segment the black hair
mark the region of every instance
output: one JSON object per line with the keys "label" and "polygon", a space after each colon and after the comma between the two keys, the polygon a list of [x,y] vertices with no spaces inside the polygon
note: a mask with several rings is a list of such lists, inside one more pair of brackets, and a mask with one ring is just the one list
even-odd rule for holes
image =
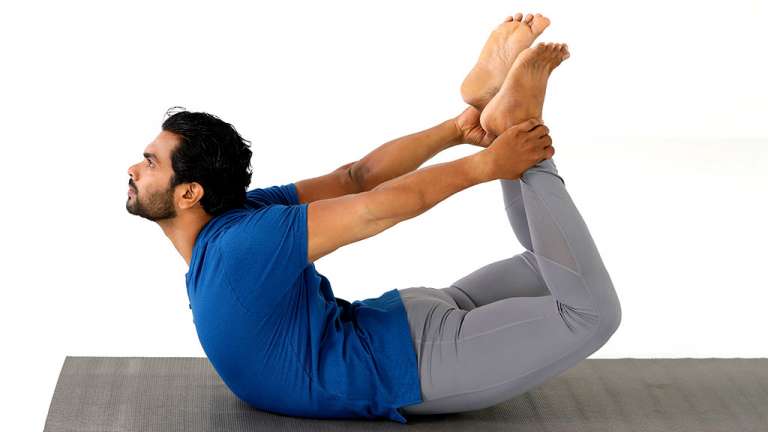
{"label": "black hair", "polygon": [[246,199],[246,190],[250,184],[252,172],[250,166],[252,154],[249,141],[242,138],[233,126],[210,114],[202,112],[191,112],[182,107],[172,107],[166,113],[167,117],[162,124],[162,129],[180,136],[180,142],[171,154],[173,173],[170,180],[170,188],[183,183],[196,182],[203,187],[204,193],[200,202],[205,211],[213,217],[233,208],[243,207]]}

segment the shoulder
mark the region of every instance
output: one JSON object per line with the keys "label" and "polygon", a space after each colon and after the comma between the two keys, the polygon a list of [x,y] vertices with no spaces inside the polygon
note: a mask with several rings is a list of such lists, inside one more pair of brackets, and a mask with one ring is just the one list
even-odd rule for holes
{"label": "shoulder", "polygon": [[299,204],[298,192],[297,192],[295,183],[287,183],[289,184],[278,185],[262,188],[257,188],[250,190],[246,193],[247,200],[255,204],[260,205],[276,204],[289,205]]}
{"label": "shoulder", "polygon": [[218,248],[224,256],[241,256],[272,255],[290,250],[288,246],[292,243],[297,244],[306,242],[307,232],[307,204],[293,205],[271,204],[259,208],[251,209],[245,209],[237,214],[227,225],[216,239]]}

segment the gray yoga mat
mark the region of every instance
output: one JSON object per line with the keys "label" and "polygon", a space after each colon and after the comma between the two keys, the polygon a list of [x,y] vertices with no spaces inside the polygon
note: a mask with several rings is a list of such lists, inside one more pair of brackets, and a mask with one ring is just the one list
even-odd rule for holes
{"label": "gray yoga mat", "polygon": [[377,431],[381,430],[446,431],[567,431],[571,432],[626,431],[768,431],[768,359],[631,359],[588,359],[530,391],[490,408],[470,412],[428,416],[408,416],[408,425],[385,420],[331,420],[296,418],[254,409],[237,399],[224,385],[206,358],[98,357],[67,356],[54,391],[45,426],[44,432],[77,431],[161,431],[165,432],[226,431],[335,431],[342,430]]}

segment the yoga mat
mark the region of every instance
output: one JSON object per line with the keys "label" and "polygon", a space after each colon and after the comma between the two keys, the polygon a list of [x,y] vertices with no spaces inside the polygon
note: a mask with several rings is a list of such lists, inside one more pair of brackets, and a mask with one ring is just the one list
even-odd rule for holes
{"label": "yoga mat", "polygon": [[297,418],[251,408],[228,391],[206,358],[104,357],[66,356],[53,394],[44,432],[85,431],[153,431],[174,432],[217,431],[404,431],[513,431],[589,432],[608,431],[720,432],[733,431],[768,431],[768,358],[700,359],[588,359],[526,393],[489,408],[469,412],[426,416],[407,416],[408,424],[404,425],[388,420],[351,419],[347,420]]}

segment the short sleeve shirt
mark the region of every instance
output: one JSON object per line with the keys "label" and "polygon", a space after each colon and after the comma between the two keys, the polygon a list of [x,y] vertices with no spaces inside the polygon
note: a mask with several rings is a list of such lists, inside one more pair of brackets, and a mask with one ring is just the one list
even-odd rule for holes
{"label": "short sleeve shirt", "polygon": [[288,415],[313,418],[386,418],[402,423],[408,422],[397,408],[422,402],[416,355],[404,307],[397,288],[386,292],[379,297],[351,302],[334,296],[330,281],[308,261],[307,203],[300,204],[294,183],[248,191],[244,207],[230,210],[209,220],[196,239],[186,279],[187,291],[198,337],[210,362],[222,380],[237,397],[256,408]]}

